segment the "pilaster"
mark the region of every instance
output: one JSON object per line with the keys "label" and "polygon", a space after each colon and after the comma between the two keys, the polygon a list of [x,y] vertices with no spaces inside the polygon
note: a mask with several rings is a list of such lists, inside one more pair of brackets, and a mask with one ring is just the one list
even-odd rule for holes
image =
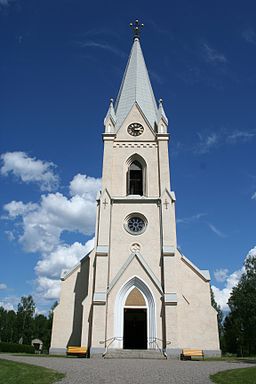
{"label": "pilaster", "polygon": [[159,171],[159,180],[160,194],[161,196],[165,189],[170,190],[170,172],[169,165],[168,148],[169,134],[167,133],[158,133],[157,136],[158,145]]}
{"label": "pilaster", "polygon": [[115,133],[105,133],[103,134],[104,148],[103,160],[102,175],[102,184],[104,188],[106,188],[111,194],[112,188],[112,160],[113,142],[115,137]]}

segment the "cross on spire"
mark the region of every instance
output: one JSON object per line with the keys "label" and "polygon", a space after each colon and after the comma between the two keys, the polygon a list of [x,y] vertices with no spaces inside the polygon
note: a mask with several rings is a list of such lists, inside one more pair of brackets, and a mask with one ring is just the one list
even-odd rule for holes
{"label": "cross on spire", "polygon": [[134,39],[137,38],[139,39],[140,37],[141,28],[145,27],[144,26],[144,25],[142,22],[140,25],[139,20],[135,20],[135,21],[133,24],[131,21],[130,26],[133,30],[134,35]]}

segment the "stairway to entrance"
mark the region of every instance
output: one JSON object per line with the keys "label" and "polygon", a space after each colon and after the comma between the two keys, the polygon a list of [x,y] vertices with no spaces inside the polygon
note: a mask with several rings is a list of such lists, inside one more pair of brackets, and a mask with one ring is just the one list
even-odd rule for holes
{"label": "stairway to entrance", "polygon": [[124,349],[111,349],[109,350],[108,350],[104,357],[106,359],[154,359],[165,360],[166,358],[161,351],[157,350],[141,350],[130,349],[132,350],[127,349],[123,350]]}

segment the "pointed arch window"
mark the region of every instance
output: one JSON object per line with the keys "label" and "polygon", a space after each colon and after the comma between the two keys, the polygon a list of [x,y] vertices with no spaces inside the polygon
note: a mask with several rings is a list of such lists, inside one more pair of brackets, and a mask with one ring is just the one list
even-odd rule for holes
{"label": "pointed arch window", "polygon": [[143,167],[139,161],[135,159],[131,164],[128,169],[127,186],[127,194],[130,195],[143,195]]}

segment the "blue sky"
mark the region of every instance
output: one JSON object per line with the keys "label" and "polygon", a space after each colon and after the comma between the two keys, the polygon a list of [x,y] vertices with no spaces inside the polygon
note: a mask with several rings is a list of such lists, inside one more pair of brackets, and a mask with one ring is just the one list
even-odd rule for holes
{"label": "blue sky", "polygon": [[91,248],[94,226],[96,193],[100,186],[102,159],[102,143],[103,121],[111,97],[116,97],[132,43],[129,23],[137,18],[145,24],[141,43],[156,98],[163,98],[165,111],[169,119],[171,180],[177,199],[176,208],[178,244],[184,254],[200,268],[210,270],[217,300],[224,307],[230,291],[240,276],[244,259],[250,250],[255,254],[256,176],[256,6],[255,1],[168,1],[158,4],[149,1],[109,2],[87,2],[80,0],[33,1],[29,0],[0,0],[0,81],[1,221],[0,304],[8,308],[16,307],[21,295],[34,294],[39,311],[46,311],[58,295],[58,279],[62,270],[69,268]]}

